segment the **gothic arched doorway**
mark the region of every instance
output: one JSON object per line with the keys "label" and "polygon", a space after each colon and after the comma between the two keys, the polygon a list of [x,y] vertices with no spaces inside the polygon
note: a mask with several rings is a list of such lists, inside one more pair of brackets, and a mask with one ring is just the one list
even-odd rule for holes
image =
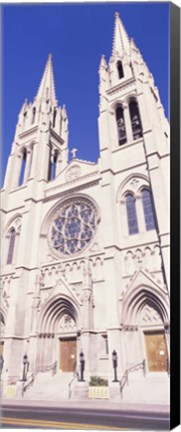
{"label": "gothic arched doorway", "polygon": [[38,348],[37,361],[38,369],[40,370],[47,367],[56,361],[58,368],[63,372],[71,372],[75,370],[77,365],[77,329],[78,315],[77,308],[73,303],[73,302],[64,296],[56,296],[47,302],[40,316],[38,336]]}
{"label": "gothic arched doorway", "polygon": [[[168,297],[165,292],[150,280],[150,285],[143,283],[144,279],[146,280],[146,273],[140,272],[139,278],[135,279],[132,286],[127,291],[123,301],[123,322],[125,349],[125,357],[126,367],[141,362],[144,358],[146,361],[146,367],[148,372],[168,372],[169,345],[168,324],[169,320],[168,316],[169,314]],[[142,276],[142,284],[138,285],[136,284]]]}

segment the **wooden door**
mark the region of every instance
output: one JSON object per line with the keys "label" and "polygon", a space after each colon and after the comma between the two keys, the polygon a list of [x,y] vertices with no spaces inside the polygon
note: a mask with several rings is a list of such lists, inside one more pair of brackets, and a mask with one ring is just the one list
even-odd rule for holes
{"label": "wooden door", "polygon": [[167,365],[168,357],[166,344],[164,332],[160,331],[161,332],[151,332],[145,333],[146,351],[147,355],[147,359],[148,369],[150,372],[161,371],[167,371]]}
{"label": "wooden door", "polygon": [[64,372],[70,372],[75,371],[76,367],[76,350],[77,352],[76,338],[67,338],[69,339],[64,339],[60,340],[60,369]]}

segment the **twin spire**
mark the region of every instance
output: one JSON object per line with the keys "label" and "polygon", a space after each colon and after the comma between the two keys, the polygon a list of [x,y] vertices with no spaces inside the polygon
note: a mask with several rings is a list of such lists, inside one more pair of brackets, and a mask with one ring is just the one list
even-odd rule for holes
{"label": "twin spire", "polygon": [[[53,71],[52,60],[52,56],[53,55],[49,54],[45,69],[43,75],[36,97],[36,100],[50,100],[53,104],[57,104],[55,91]],[[112,55],[114,56],[118,54],[121,56],[125,53],[129,53],[130,44],[129,40],[128,35],[118,13],[116,11],[115,16],[115,20],[114,31],[113,42]],[[106,62],[103,56],[100,65],[106,67]]]}
{"label": "twin spire", "polygon": [[52,60],[52,56],[53,55],[49,54],[47,62],[45,68],[36,97],[37,100],[49,100],[53,103],[56,103],[56,99],[54,81],[53,71]]}

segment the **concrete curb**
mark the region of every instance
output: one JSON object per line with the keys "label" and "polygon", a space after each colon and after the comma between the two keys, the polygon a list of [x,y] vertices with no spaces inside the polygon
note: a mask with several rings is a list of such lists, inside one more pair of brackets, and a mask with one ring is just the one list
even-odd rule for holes
{"label": "concrete curb", "polygon": [[12,407],[16,407],[16,408],[20,407],[43,408],[59,408],[63,409],[65,408],[80,409],[106,410],[125,411],[130,412],[128,411],[155,413],[165,413],[169,414],[170,410],[169,405],[163,404],[156,405],[149,403],[143,403],[145,404],[137,403],[127,403],[120,401],[121,402],[115,401],[101,401],[97,400],[79,401],[69,401],[65,400],[53,401],[41,401],[37,400],[32,401],[28,400],[19,400],[1,399],[1,408]]}

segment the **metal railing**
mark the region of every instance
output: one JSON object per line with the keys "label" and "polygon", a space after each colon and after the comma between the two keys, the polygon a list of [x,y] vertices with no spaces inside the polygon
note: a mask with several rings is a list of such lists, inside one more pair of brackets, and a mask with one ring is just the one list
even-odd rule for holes
{"label": "metal railing", "polygon": [[70,400],[72,393],[72,385],[76,378],[77,378],[78,381],[79,379],[79,374],[76,370],[75,372],[74,370],[73,377],[69,383],[68,386],[68,397]]}
{"label": "metal railing", "polygon": [[54,363],[50,365],[44,366],[41,365],[36,368],[36,374],[40,372],[43,372],[41,373],[52,371],[52,375],[55,375],[57,371],[57,361],[54,362]]}
{"label": "metal railing", "polygon": [[46,366],[40,366],[36,367],[35,371],[33,372],[28,376],[26,381],[23,381],[22,386],[22,391],[21,393],[23,398],[25,391],[27,391],[30,386],[34,383],[36,375],[40,372],[45,372],[52,371],[52,376],[54,376],[56,374],[57,370],[57,362],[56,360],[53,364]]}
{"label": "metal railing", "polygon": [[32,372],[28,377],[26,381],[23,381],[22,386],[22,397],[23,397],[26,390],[32,385],[33,385],[35,379],[36,373],[34,372]]}
{"label": "metal railing", "polygon": [[145,377],[146,373],[146,371],[145,358],[142,362],[135,365],[125,370],[125,371],[120,381],[120,387],[121,399],[123,396],[123,391],[125,384],[129,385],[128,377],[130,372],[133,372],[138,370],[141,369],[143,370],[143,374]]}

